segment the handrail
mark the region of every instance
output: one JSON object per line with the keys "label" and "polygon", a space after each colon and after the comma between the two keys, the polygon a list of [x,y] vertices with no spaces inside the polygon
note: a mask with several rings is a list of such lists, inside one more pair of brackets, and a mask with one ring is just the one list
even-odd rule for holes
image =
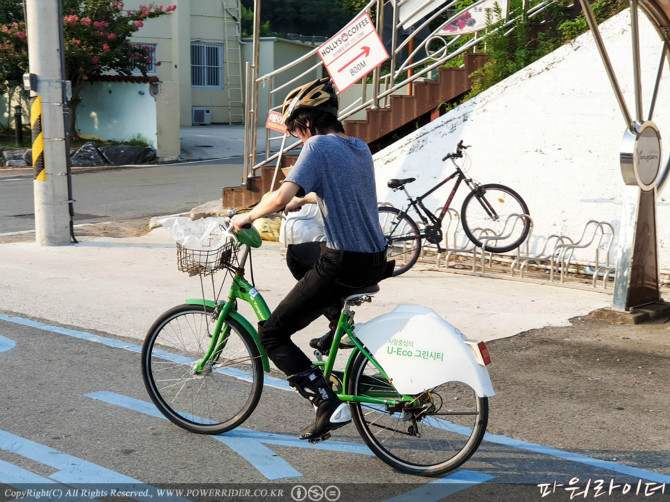
{"label": "handrail", "polygon": [[[397,91],[423,77],[447,62],[469,50],[477,48],[495,33],[511,26],[521,17],[525,15],[529,19],[537,15],[555,0],[540,0],[526,11],[516,10],[499,26],[489,30],[482,36],[477,36],[452,52],[448,49],[462,38],[461,34],[456,36],[437,51],[430,53],[429,46],[435,40],[445,40],[439,34],[441,27],[435,30],[424,40],[398,65],[396,59],[422,29],[455,5],[458,0],[454,0],[437,9],[431,14],[401,43],[397,45],[397,32],[400,27],[397,15],[400,7],[405,3],[401,0],[391,0],[394,13],[393,18],[392,49],[390,66],[391,72],[382,76],[378,68],[374,75],[371,96],[367,95],[367,86],[363,84],[361,95],[353,101],[360,103],[356,106],[351,105],[340,113],[339,118],[343,120],[358,112],[377,105]],[[271,109],[276,109],[272,105],[272,97],[285,88],[296,85],[307,75],[323,68],[323,62],[319,61],[301,74],[273,89],[272,82],[274,78],[313,58],[318,52],[319,46],[289,64],[254,79],[253,90],[250,94],[251,100],[247,99],[245,116],[257,118],[259,84],[269,81],[268,102]],[[270,151],[266,147],[266,159],[254,165],[257,128],[246,128],[245,142],[244,179],[253,175],[255,171],[270,161]],[[370,14],[375,7],[378,11],[383,7],[383,0],[372,0],[351,19],[366,13]],[[402,77],[403,72],[410,69],[419,69],[415,74]],[[425,57],[417,57],[424,51]]]}

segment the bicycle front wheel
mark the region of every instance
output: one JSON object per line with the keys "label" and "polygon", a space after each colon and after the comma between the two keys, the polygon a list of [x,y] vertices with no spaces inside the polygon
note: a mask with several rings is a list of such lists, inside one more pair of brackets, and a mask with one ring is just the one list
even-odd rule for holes
{"label": "bicycle front wheel", "polygon": [[141,355],[143,380],[151,399],[165,417],[175,424],[191,432],[206,434],[217,434],[233,429],[245,421],[255,408],[260,398],[263,382],[263,369],[258,349],[254,340],[244,327],[231,318],[226,319],[221,334],[229,333],[224,343],[220,342],[205,364],[200,364],[210,348],[217,320],[211,307],[185,304],[172,308],[161,316],[151,327],[144,342]]}
{"label": "bicycle front wheel", "polygon": [[[503,253],[519,247],[527,237],[530,230],[530,222],[528,218],[522,218],[521,215],[529,215],[529,210],[524,200],[513,190],[503,185],[495,184],[486,184],[470,192],[465,198],[462,206],[461,217],[464,231],[468,237],[476,246],[481,247],[485,243],[487,252]],[[499,238],[487,240],[487,237],[493,237],[498,236]]]}
{"label": "bicycle front wheel", "polygon": [[[449,382],[415,396],[413,401],[395,406],[360,403],[350,403],[352,418],[359,433],[371,450],[383,461],[394,468],[407,473],[426,476],[439,475],[452,470],[464,463],[478,448],[484,436],[488,418],[488,398],[477,396],[471,387],[460,382]],[[399,395],[391,383],[382,378],[372,363],[361,353],[353,363],[351,378],[348,382],[348,393],[353,395],[383,397],[389,399],[400,399]]]}
{"label": "bicycle front wheel", "polygon": [[409,270],[417,261],[421,250],[421,237],[420,232],[415,222],[406,214],[395,208],[382,206],[378,209],[381,228],[387,240],[387,259],[396,261],[395,269],[392,275],[397,276]]}

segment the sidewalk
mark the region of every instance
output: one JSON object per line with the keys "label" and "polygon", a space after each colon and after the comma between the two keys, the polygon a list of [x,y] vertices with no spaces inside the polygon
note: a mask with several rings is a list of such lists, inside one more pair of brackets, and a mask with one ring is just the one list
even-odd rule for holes
{"label": "sidewalk", "polygon": [[[199,279],[177,271],[175,246],[166,229],[158,228],[141,237],[121,238],[83,237],[79,244],[60,247],[42,247],[32,242],[18,242],[0,245],[0,262],[4,271],[0,276],[0,288],[4,293],[0,311],[138,340],[142,339],[155,318],[170,307],[183,303],[186,298],[202,297]],[[569,325],[569,319],[609,305],[612,297],[604,293],[424,270],[417,266],[404,275],[386,280],[373,302],[357,309],[357,321],[361,322],[391,310],[399,303],[429,306],[474,340],[489,340],[511,336],[534,328]],[[262,248],[253,252],[254,276],[259,290],[271,308],[275,307],[295,282],[288,271],[277,243],[265,242]],[[324,318],[297,335],[296,342],[305,349],[310,338],[322,335],[328,327]],[[241,308],[243,314],[254,316]]]}
{"label": "sidewalk", "polygon": [[[200,160],[221,159],[244,156],[244,142],[245,126],[236,124],[232,125],[214,124],[216,125],[184,127],[180,128],[181,152],[178,162],[184,162]],[[257,130],[257,145],[256,152],[264,154],[266,147],[267,129],[261,125]],[[271,141],[271,151],[277,151],[279,147],[279,141]],[[277,137],[277,132],[272,134]]]}

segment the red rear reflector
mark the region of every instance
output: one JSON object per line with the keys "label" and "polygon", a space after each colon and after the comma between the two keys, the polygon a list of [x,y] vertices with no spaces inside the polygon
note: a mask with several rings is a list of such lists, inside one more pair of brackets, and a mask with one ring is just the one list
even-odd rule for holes
{"label": "red rear reflector", "polygon": [[478,347],[485,365],[489,365],[491,362],[490,356],[487,348],[484,342],[479,342]]}

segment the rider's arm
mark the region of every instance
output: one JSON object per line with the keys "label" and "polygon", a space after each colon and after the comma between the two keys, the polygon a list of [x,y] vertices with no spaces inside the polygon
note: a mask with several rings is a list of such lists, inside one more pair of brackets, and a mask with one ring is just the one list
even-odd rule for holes
{"label": "rider's arm", "polygon": [[245,227],[251,224],[254,220],[278,211],[285,207],[295,196],[301,188],[297,183],[286,181],[276,190],[271,192],[261,199],[261,200],[250,212],[236,215],[232,218],[231,222],[236,231],[240,231]]}
{"label": "rider's arm", "polygon": [[298,211],[306,204],[317,204],[317,198],[316,193],[312,192],[302,197],[295,196],[286,206],[284,211],[286,215],[290,212],[294,212]]}

